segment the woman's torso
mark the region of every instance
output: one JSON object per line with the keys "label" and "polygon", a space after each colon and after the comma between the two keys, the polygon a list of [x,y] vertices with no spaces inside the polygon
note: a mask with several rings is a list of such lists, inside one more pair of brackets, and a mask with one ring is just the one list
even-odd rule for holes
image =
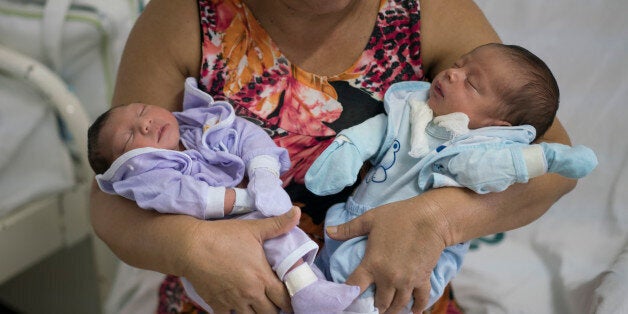
{"label": "woman's torso", "polygon": [[382,99],[387,88],[395,82],[411,80],[424,80],[424,74],[420,56],[420,18],[418,1],[381,0],[375,24],[370,37],[359,58],[343,72],[333,76],[321,76],[304,71],[285,57],[241,0],[199,0],[202,40],[202,61],[199,82],[199,87],[217,99],[227,99],[234,105],[237,114],[248,119],[265,129],[276,143],[290,151],[291,169],[283,175],[284,183],[294,202],[313,218],[316,223],[321,222],[326,209],[334,203],[344,201],[351,188],[337,195],[323,198],[309,193],[303,185],[303,176],[313,161],[328,145],[338,131],[361,122],[383,111]]}

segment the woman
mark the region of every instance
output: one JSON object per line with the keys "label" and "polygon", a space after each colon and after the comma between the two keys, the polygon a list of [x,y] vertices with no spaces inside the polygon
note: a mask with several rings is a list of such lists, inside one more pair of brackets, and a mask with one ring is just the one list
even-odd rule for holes
{"label": "woman", "polygon": [[[298,183],[310,163],[340,129],[356,124],[381,111],[381,97],[387,86],[398,80],[415,79],[431,80],[432,76],[451,65],[460,55],[484,43],[499,42],[499,38],[472,0],[407,1],[339,0],[226,1],[219,4],[193,0],[152,0],[138,20],[129,38],[120,66],[112,105],[139,102],[151,103],[173,110],[181,110],[183,80],[189,76],[196,77],[209,93],[231,99],[239,113],[266,125],[277,143],[289,149],[293,163],[288,189],[294,202],[303,204],[303,210],[318,222],[333,199],[310,199]],[[396,313],[414,296],[414,313],[422,311],[429,294],[429,274],[444,247],[477,237],[523,226],[541,216],[555,201],[574,187],[575,181],[552,175],[545,175],[526,184],[513,186],[503,193],[480,195],[458,188],[438,189],[410,199],[381,206],[351,222],[328,231],[331,237],[341,240],[365,234],[369,235],[366,257],[346,283],[360,286],[362,290],[373,283],[377,286],[376,303],[381,313]],[[263,257],[261,242],[289,230],[299,220],[299,211],[261,221],[202,221],[184,216],[161,215],[139,209],[134,203],[101,193],[94,187],[92,194],[92,223],[97,233],[120,258],[131,265],[188,278],[216,313],[272,313],[279,308],[290,311],[288,294]],[[552,127],[541,140],[569,144],[568,135],[556,120]],[[312,94],[301,90],[316,91],[313,102],[308,102]],[[255,86],[267,87],[258,93]]]}

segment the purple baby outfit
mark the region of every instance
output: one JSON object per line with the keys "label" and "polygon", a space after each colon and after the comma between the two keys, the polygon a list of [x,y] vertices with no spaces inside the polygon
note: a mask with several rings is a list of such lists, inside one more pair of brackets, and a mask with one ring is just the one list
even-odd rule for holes
{"label": "purple baby outfit", "polygon": [[[278,161],[278,172],[283,172],[289,168],[290,161],[286,150],[276,146],[272,140],[261,128],[242,118],[236,116],[231,105],[223,101],[214,101],[211,96],[198,89],[194,79],[186,79],[183,111],[174,113],[180,125],[181,141],[187,150],[178,151],[150,148],[139,148],[127,152],[117,159],[105,173],[95,177],[102,191],[112,194],[116,194],[135,201],[142,208],[156,210],[162,213],[173,213],[190,215],[200,219],[216,219],[224,217],[224,204],[225,188],[235,188],[242,180],[250,162],[258,156],[270,156]],[[301,258],[309,264],[313,262],[318,246],[300,229],[294,228],[287,233],[264,242],[264,248],[268,261],[280,278]],[[254,219],[265,218],[261,212],[254,211],[247,214],[227,217],[241,219]],[[246,189],[238,189],[237,193],[247,193]],[[186,288],[192,287],[186,283]],[[194,299],[199,303],[203,301]]]}

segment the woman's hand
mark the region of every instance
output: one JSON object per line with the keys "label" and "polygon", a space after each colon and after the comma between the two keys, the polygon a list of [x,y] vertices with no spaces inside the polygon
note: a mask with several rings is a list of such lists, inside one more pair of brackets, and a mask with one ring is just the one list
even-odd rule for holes
{"label": "woman's hand", "polygon": [[376,284],[375,305],[381,313],[398,313],[414,297],[414,303],[412,309],[413,313],[421,313],[428,303],[431,288],[430,275],[446,245],[443,235],[447,235],[447,221],[435,203],[424,197],[425,202],[417,202],[418,198],[387,204],[371,210],[351,221],[335,227],[328,227],[327,232],[330,237],[337,240],[347,240],[356,236],[368,235],[367,249],[363,260],[345,283],[352,285],[359,285],[362,291],[372,284]]}
{"label": "woman's hand", "polygon": [[190,233],[185,250],[186,254],[181,259],[183,276],[191,282],[197,292],[217,314],[228,313],[233,309],[237,313],[277,313],[279,308],[287,312],[291,311],[290,300],[284,285],[277,277],[267,262],[262,246],[263,241],[280,235],[295,227],[300,219],[300,210],[294,206],[289,212],[280,216],[258,220],[241,220],[199,221]]}

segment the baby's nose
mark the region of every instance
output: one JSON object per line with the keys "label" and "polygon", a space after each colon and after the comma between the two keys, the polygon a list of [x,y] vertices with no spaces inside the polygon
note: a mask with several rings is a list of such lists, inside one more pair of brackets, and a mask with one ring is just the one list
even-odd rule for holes
{"label": "baby's nose", "polygon": [[141,121],[140,130],[143,134],[147,134],[150,131],[152,123],[152,119],[150,119],[146,118]]}
{"label": "baby's nose", "polygon": [[450,81],[455,81],[459,80],[461,73],[456,69],[449,69],[447,73],[447,76]]}

